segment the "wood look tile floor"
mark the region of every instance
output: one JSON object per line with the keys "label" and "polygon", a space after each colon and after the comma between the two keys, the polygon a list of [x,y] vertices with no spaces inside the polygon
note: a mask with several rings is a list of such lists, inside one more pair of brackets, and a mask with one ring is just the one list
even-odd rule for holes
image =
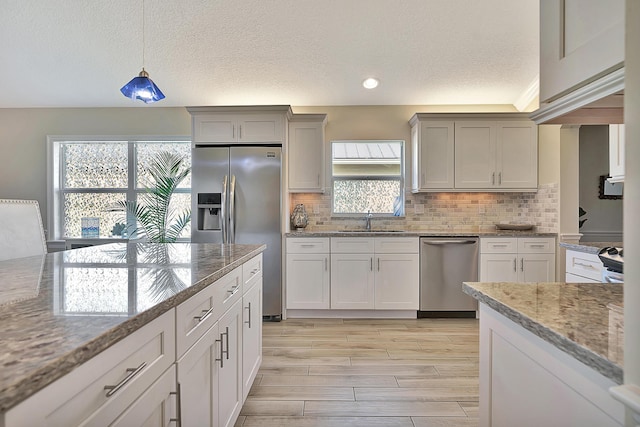
{"label": "wood look tile floor", "polygon": [[474,319],[416,319],[408,320],[322,319],[290,319],[282,322],[267,322],[263,324],[263,363],[235,427],[378,427],[431,427],[478,426],[478,321]]}

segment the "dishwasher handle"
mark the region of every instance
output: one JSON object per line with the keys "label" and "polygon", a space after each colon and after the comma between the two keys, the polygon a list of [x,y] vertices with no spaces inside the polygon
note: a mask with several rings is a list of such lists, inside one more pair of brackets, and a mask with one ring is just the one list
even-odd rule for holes
{"label": "dishwasher handle", "polygon": [[438,245],[457,244],[473,244],[477,243],[477,240],[472,240],[456,239],[454,240],[424,240],[423,242],[424,244],[433,245]]}

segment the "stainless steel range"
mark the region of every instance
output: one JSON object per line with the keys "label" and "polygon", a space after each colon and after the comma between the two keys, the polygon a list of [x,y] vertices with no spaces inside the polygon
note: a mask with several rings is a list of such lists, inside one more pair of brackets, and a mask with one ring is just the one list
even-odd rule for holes
{"label": "stainless steel range", "polygon": [[624,263],[623,252],[623,248],[615,247],[605,247],[599,251],[598,255],[604,266],[603,273],[603,281],[607,283],[623,283],[624,279],[623,270]]}

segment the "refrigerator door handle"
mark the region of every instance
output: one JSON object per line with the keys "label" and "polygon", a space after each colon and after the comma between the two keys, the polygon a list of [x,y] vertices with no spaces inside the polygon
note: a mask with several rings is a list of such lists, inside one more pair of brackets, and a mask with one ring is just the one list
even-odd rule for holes
{"label": "refrigerator door handle", "polygon": [[227,194],[227,190],[228,176],[225,174],[222,185],[221,202],[221,210],[220,214],[221,218],[222,242],[224,244],[228,243],[227,228],[227,214],[226,210],[227,202],[226,204]]}
{"label": "refrigerator door handle", "polygon": [[236,179],[235,175],[232,175],[231,178],[229,196],[230,201],[229,204],[230,208],[229,209],[229,243],[235,243],[235,193]]}

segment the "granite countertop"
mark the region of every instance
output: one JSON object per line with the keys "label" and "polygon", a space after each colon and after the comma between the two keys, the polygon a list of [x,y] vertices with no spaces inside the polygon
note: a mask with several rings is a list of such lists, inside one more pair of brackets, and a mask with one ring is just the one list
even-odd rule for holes
{"label": "granite countertop", "polygon": [[324,230],[294,231],[286,233],[284,237],[384,237],[556,237],[555,233],[541,233],[533,231],[521,231],[499,230],[492,231],[454,230],[393,230],[375,229],[371,231],[367,231],[363,229],[355,230]]}
{"label": "granite countertop", "polygon": [[591,254],[598,254],[601,249],[605,247],[623,247],[623,242],[583,242],[575,244],[571,243],[562,242],[558,245],[567,249]]}
{"label": "granite countertop", "polygon": [[0,356],[0,414],[7,410],[133,332],[179,304],[264,250],[265,245],[234,245],[177,243],[173,244],[114,243],[0,262]]}
{"label": "granite countertop", "polygon": [[616,330],[610,326],[610,316],[622,317],[623,284],[537,283],[488,283],[464,282],[463,291],[554,346],[617,383],[621,385],[623,378],[622,342],[615,337]]}

